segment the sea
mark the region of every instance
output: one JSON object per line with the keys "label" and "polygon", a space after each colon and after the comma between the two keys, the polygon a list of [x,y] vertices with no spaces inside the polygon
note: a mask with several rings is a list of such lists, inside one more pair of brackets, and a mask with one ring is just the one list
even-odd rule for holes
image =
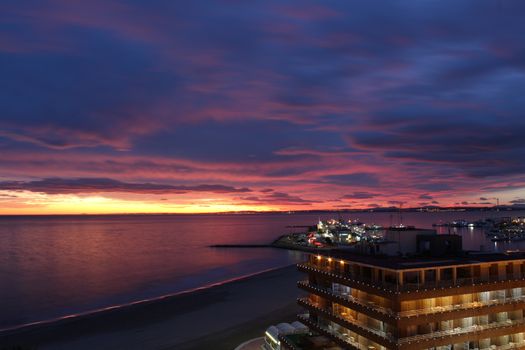
{"label": "sea", "polygon": [[[196,290],[302,261],[305,257],[301,252],[270,248],[210,248],[214,244],[263,244],[271,242],[280,235],[302,230],[288,226],[314,225],[320,220],[336,218],[359,220],[365,223],[387,226],[401,224],[431,229],[433,223],[440,223],[459,219],[472,220],[505,217],[525,216],[525,211],[469,211],[428,213],[424,212],[395,213],[379,212],[345,213],[293,213],[190,215],[127,215],[35,216],[0,216],[0,331],[37,323],[123,306],[138,302]],[[511,243],[491,242],[481,228],[459,228],[437,227],[438,233],[455,233],[463,236],[463,247],[470,250],[503,251],[510,249],[525,249],[525,241]]]}

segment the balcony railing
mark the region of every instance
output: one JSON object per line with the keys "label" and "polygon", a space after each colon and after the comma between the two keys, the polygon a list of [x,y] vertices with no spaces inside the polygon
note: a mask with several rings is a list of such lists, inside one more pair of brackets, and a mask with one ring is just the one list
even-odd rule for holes
{"label": "balcony railing", "polygon": [[304,315],[298,315],[299,320],[311,328],[322,331],[324,333],[329,334],[332,338],[337,339],[342,343],[346,345],[351,349],[366,350],[370,350],[369,347],[359,343],[352,339],[352,337],[348,336],[339,332],[328,329],[328,328],[317,323],[312,322],[309,318],[308,314]]}
{"label": "balcony railing", "polygon": [[482,348],[479,350],[502,350],[517,349],[521,349],[525,347],[525,341],[521,341],[523,342],[513,343],[515,342],[509,342],[509,344],[493,347],[495,346],[493,344],[492,347]]}
{"label": "balcony railing", "polygon": [[382,307],[372,302],[361,300],[345,293],[339,293],[330,288],[322,288],[311,284],[307,281],[299,281],[298,285],[308,290],[322,294],[329,295],[334,298],[344,302],[356,304],[366,309],[394,318],[423,316],[454,311],[470,310],[490,306],[495,306],[521,303],[525,302],[525,296],[507,297],[504,299],[494,299],[482,302],[474,302],[442,306],[437,306],[428,308],[404,311],[402,311],[397,313],[388,308]]}
{"label": "balcony railing", "polygon": [[422,283],[413,283],[405,281],[402,285],[386,281],[380,281],[374,280],[365,276],[348,273],[342,273],[339,269],[308,263],[304,263],[296,265],[302,270],[320,273],[333,278],[337,278],[350,283],[354,283],[358,284],[381,291],[393,293],[417,291],[432,290],[450,288],[455,288],[464,286],[483,285],[495,283],[518,281],[525,281],[525,277],[520,274],[507,274],[504,276],[489,276],[485,277],[457,278],[454,280],[444,280]]}
{"label": "balcony railing", "polygon": [[387,341],[400,345],[413,342],[432,339],[459,335],[471,333],[475,333],[493,329],[511,327],[525,324],[525,320],[522,319],[518,320],[507,320],[498,322],[494,322],[484,325],[474,325],[467,327],[458,327],[448,330],[444,330],[434,331],[429,333],[416,335],[400,338],[395,338],[389,333],[379,330],[371,328],[362,322],[352,318],[346,317],[336,314],[331,309],[322,308],[318,305],[313,303],[308,300],[303,298],[304,299],[299,299],[299,303],[315,311],[329,316],[339,321],[344,322],[360,329],[365,332],[372,333],[383,338]]}
{"label": "balcony railing", "polygon": [[525,296],[520,296],[518,297],[509,297],[500,300],[494,299],[488,301],[480,302],[474,302],[451,305],[443,306],[438,306],[422,309],[398,312],[400,317],[410,317],[441,313],[453,311],[468,310],[484,307],[491,306],[504,305],[525,302]]}
{"label": "balcony railing", "polygon": [[350,317],[346,317],[345,315],[340,315],[336,314],[329,309],[322,308],[318,305],[311,302],[305,298],[298,299],[299,304],[301,304],[306,307],[317,312],[327,315],[335,319],[340,322],[344,322],[351,325],[356,328],[360,330],[366,334],[370,333],[380,337],[387,341],[391,343],[395,343],[396,339],[389,333],[369,327],[368,325],[360,321]]}
{"label": "balcony railing", "polygon": [[332,278],[337,278],[348,283],[354,283],[378,290],[390,293],[394,292],[398,290],[398,285],[387,283],[389,282],[379,284],[371,280],[362,278],[353,278],[348,275],[344,275],[338,272],[334,272],[330,270],[323,269],[311,264],[306,263],[304,264],[297,264],[298,268],[303,270],[308,271],[319,273]]}
{"label": "balcony railing", "polygon": [[427,334],[417,335],[401,338],[399,339],[399,343],[411,342],[435,338],[471,333],[506,327],[521,325],[525,324],[525,322],[523,319],[519,320],[512,320],[508,319],[508,320],[500,322],[494,322],[489,324],[483,325],[474,325],[467,327],[463,328],[459,327],[449,330],[445,330],[433,332]]}
{"label": "balcony railing", "polygon": [[302,281],[298,282],[299,286],[309,290],[331,296],[344,302],[353,303],[359,305],[363,308],[374,311],[383,315],[393,317],[391,318],[395,318],[399,315],[390,309],[382,307],[372,302],[367,302],[354,297],[348,294],[335,292],[333,289],[327,288],[322,288],[311,284],[307,281]]}

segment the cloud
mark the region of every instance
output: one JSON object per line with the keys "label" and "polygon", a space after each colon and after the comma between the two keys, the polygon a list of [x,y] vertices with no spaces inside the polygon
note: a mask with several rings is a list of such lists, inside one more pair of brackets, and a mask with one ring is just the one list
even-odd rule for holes
{"label": "cloud", "polygon": [[351,186],[377,186],[379,183],[379,178],[376,174],[370,173],[352,173],[350,174],[332,175],[328,175],[323,177],[323,181],[329,183],[338,185]]}
{"label": "cloud", "polygon": [[287,193],[279,192],[270,192],[269,194],[262,196],[253,196],[241,197],[240,199],[244,201],[253,203],[274,204],[283,205],[287,204],[304,205],[310,205],[316,203],[315,201],[307,200],[302,198],[298,196],[294,196]]}
{"label": "cloud", "polygon": [[451,184],[445,183],[424,183],[422,184],[417,184],[415,187],[422,190],[429,191],[439,192],[442,191],[451,190],[452,188]]}
{"label": "cloud", "polygon": [[368,199],[376,197],[380,196],[379,195],[375,193],[365,192],[361,191],[357,191],[350,194],[347,194],[341,197],[341,199]]}
{"label": "cloud", "polygon": [[6,181],[0,182],[0,190],[17,191],[26,191],[50,194],[69,194],[92,193],[115,192],[146,194],[162,194],[171,193],[180,194],[192,192],[231,193],[239,193],[252,192],[247,188],[236,188],[231,186],[202,184],[198,185],[172,185],[149,183],[129,183],[107,178],[77,178],[73,179],[53,178],[46,178],[46,179],[31,181]]}
{"label": "cloud", "polygon": [[386,202],[391,205],[400,207],[401,206],[405,204],[405,202],[404,201],[394,200],[389,200],[391,201]]}
{"label": "cloud", "polygon": [[[384,157],[406,162],[417,161],[449,167],[459,168],[468,176],[474,178],[518,174],[525,170],[524,164],[514,161],[525,154],[525,145],[520,135],[525,128],[525,122],[516,115],[506,116],[504,124],[499,124],[498,113],[490,113],[486,111],[477,111],[454,109],[436,112],[428,106],[412,106],[409,108],[403,107],[375,117],[368,121],[368,130],[378,130],[352,134],[349,138],[351,146],[365,150],[382,153]],[[384,131],[379,130],[380,125],[388,128]],[[462,114],[461,118],[455,118],[454,114]]]}
{"label": "cloud", "polygon": [[[205,192],[253,189],[253,199],[275,201],[264,189],[287,195],[289,207],[316,198],[344,198],[364,203],[371,198],[380,206],[392,199],[414,204],[436,199],[444,205],[486,194],[511,199],[525,189],[524,101],[521,92],[525,90],[525,45],[520,34],[525,31],[522,15],[525,5],[517,2],[496,5],[490,0],[469,1],[459,4],[450,0],[438,2],[312,2],[283,3],[277,0],[236,2],[203,1],[198,3],[158,1],[90,1],[42,0],[29,3],[13,1],[1,4],[0,73],[3,83],[0,87],[0,164],[2,178],[30,186],[29,173],[46,179],[112,179],[123,184],[95,184],[86,182],[86,186],[142,190],[139,185],[172,184],[166,191]],[[226,188],[195,188],[193,184],[227,184]],[[311,201],[314,207],[329,204]]]}

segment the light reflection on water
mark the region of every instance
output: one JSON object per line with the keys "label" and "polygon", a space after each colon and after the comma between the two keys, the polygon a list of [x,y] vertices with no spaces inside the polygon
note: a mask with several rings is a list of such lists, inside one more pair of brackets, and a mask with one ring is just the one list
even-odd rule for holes
{"label": "light reflection on water", "polygon": [[[287,225],[312,225],[319,219],[339,218],[339,214],[318,214],[295,214],[167,216],[96,216],[20,218],[0,218],[0,322],[0,328],[114,305],[176,292],[271,268],[288,265],[302,260],[302,253],[275,249],[208,249],[209,244],[232,243],[268,243],[281,234],[291,232]],[[462,213],[447,212],[443,213],[403,213],[402,223],[429,229],[433,223],[462,219],[471,220],[503,216],[525,216],[525,212],[499,213],[466,212]],[[463,248],[477,250],[482,244],[486,250],[525,249],[525,242],[505,243],[491,242],[479,228],[450,228],[450,232],[463,235]],[[383,225],[398,224],[401,219],[398,214],[384,213],[361,213],[352,215],[340,214],[343,219],[359,219],[364,222]],[[438,233],[449,233],[449,228],[437,227]]]}

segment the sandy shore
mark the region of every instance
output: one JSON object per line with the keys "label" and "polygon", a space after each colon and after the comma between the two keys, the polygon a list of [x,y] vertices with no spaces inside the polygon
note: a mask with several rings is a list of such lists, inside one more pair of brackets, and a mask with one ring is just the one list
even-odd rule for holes
{"label": "sandy shore", "polygon": [[47,325],[23,330],[8,334],[0,335],[0,347],[22,346],[32,349],[175,349],[179,350],[202,349],[231,350],[244,341],[261,335],[269,325],[285,321],[293,321],[299,309],[295,301],[300,293],[295,283],[303,277],[294,266],[290,266],[205,289],[152,302],[136,305]]}

